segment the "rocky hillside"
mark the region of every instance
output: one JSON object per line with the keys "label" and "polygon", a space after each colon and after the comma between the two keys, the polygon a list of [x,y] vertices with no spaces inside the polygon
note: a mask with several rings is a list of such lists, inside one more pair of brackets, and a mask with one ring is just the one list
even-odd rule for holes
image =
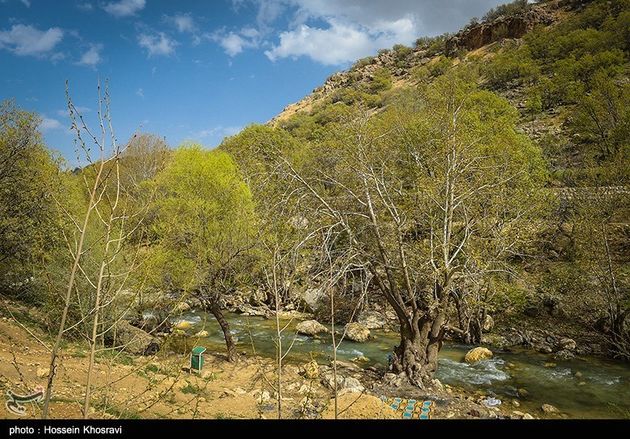
{"label": "rocky hillside", "polygon": [[336,91],[352,85],[371,83],[379,70],[385,68],[391,73],[393,82],[398,84],[413,83],[413,68],[436,63],[442,56],[455,57],[460,55],[467,56],[484,47],[496,43],[500,44],[506,39],[519,39],[538,25],[549,26],[581,8],[586,1],[576,0],[554,0],[539,4],[510,16],[500,16],[491,20],[471,24],[454,35],[445,35],[426,41],[420,39],[414,48],[398,47],[379,51],[378,55],[361,59],[351,69],[336,73],[329,77],[322,86],[314,89],[312,93],[301,100],[284,108],[282,112],[269,122],[274,124],[284,120],[299,112],[310,111],[315,104],[330,96]]}

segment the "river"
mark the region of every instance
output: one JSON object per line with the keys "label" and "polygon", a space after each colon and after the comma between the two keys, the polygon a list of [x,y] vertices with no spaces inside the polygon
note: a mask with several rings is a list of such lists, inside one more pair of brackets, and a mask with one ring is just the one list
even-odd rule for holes
{"label": "river", "polygon": [[[507,351],[494,350],[494,358],[470,365],[463,362],[463,357],[472,346],[450,343],[446,343],[440,354],[439,367],[436,377],[443,383],[473,391],[481,390],[486,394],[492,395],[507,405],[516,398],[522,406],[516,410],[538,413],[542,403],[552,404],[571,418],[630,418],[630,364],[597,358],[580,357],[567,361],[557,361],[548,356],[527,350]],[[271,358],[275,357],[275,320],[232,314],[226,314],[239,351],[244,351]],[[396,333],[373,330],[374,339],[364,343],[342,342],[337,352],[337,359],[347,361],[355,361],[360,367],[385,366],[392,349],[399,341]],[[301,364],[312,358],[322,364],[328,364],[332,357],[331,337],[327,336],[315,338],[295,334],[294,326],[299,322],[294,320],[283,334],[283,347],[293,345],[285,361]],[[179,318],[192,323],[190,334],[205,329],[210,335],[192,342],[206,347],[210,351],[224,351],[225,347],[221,330],[213,317],[203,312],[190,311]],[[527,396],[519,398],[517,389],[526,389]]]}

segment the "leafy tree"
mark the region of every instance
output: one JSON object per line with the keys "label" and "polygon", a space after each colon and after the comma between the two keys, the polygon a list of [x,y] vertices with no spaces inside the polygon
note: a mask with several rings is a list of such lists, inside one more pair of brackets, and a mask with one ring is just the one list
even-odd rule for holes
{"label": "leafy tree", "polygon": [[222,151],[207,151],[196,145],[184,145],[174,152],[172,160],[157,176],[154,183],[161,196],[154,202],[157,219],[152,226],[158,241],[151,247],[148,265],[152,284],[166,290],[188,292],[195,294],[216,318],[224,332],[229,360],[234,360],[236,355],[235,345],[221,309],[221,297],[233,291],[238,277],[247,272],[248,251],[251,247],[254,230],[254,206],[251,194],[230,155]]}
{"label": "leafy tree", "polygon": [[60,243],[61,237],[57,232],[58,218],[55,197],[60,197],[61,185],[58,164],[43,144],[38,128],[40,121],[38,116],[20,109],[11,101],[4,101],[0,107],[0,280],[4,288],[10,290],[25,291],[35,272],[35,267],[41,267],[46,264],[51,251]]}
{"label": "leafy tree", "polygon": [[530,7],[528,0],[515,0],[509,3],[503,4],[491,9],[484,15],[483,20],[486,21],[491,21],[502,16],[510,16],[528,10]]}
{"label": "leafy tree", "polygon": [[430,380],[437,367],[437,358],[448,323],[451,300],[458,300],[475,280],[487,278],[509,270],[509,260],[525,257],[537,229],[534,224],[543,201],[539,190],[546,177],[545,165],[540,150],[515,131],[518,114],[507,102],[493,94],[476,88],[476,78],[466,73],[444,75],[374,118],[360,114],[353,123],[338,127],[326,141],[313,144],[312,161],[300,168],[285,161],[285,172],[297,186],[295,197],[311,199],[309,215],[314,227],[327,230],[328,253],[364,269],[399,317],[401,342],[394,350],[392,367],[395,372],[405,372],[412,383],[423,386]]}

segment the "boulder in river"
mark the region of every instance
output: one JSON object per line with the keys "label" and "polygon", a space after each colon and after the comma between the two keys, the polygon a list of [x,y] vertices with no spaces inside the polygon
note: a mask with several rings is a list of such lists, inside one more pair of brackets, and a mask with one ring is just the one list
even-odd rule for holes
{"label": "boulder in river", "polygon": [[558,413],[559,411],[556,407],[550,404],[543,404],[541,407],[542,412],[548,414],[554,413]]}
{"label": "boulder in river", "polygon": [[299,334],[311,336],[321,333],[327,333],[330,331],[325,326],[315,320],[307,320],[301,322],[297,324],[296,329],[297,333]]}
{"label": "boulder in river", "polygon": [[575,356],[571,351],[564,349],[555,353],[553,357],[554,359],[562,361],[567,361],[572,359],[576,357]]}
{"label": "boulder in river", "polygon": [[361,323],[357,322],[348,323],[345,327],[345,337],[350,340],[357,342],[363,342],[367,341],[370,337],[370,330],[366,326]]}
{"label": "boulder in river", "polygon": [[493,357],[493,352],[488,349],[484,347],[477,347],[468,351],[464,358],[465,362],[471,364],[485,359],[489,359]]}
{"label": "boulder in river", "polygon": [[190,321],[185,320],[181,320],[174,325],[174,329],[182,330],[186,330],[191,328],[192,324]]}

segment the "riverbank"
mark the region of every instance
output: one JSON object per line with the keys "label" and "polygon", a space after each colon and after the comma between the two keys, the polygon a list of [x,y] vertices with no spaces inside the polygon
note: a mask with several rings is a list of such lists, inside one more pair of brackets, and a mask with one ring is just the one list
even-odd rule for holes
{"label": "riverbank", "polygon": [[[151,418],[256,419],[277,417],[274,365],[268,358],[241,355],[237,363],[229,363],[222,354],[205,354],[206,363],[201,375],[187,372],[188,356],[162,353],[152,357],[132,357],[112,352],[99,355],[95,370],[94,403],[90,413],[90,418]],[[338,362],[338,373],[341,378],[338,405],[338,417],[342,419],[394,419],[402,417],[381,400],[387,398],[417,399],[434,401],[431,418],[517,418],[538,416],[527,415],[508,405],[489,408],[480,403],[482,396],[436,382],[434,388],[423,391],[397,382],[397,377],[385,376],[374,370],[364,370],[351,363]],[[47,336],[34,328],[24,328],[7,316],[0,319],[0,387],[3,394],[8,390],[21,394],[26,394],[47,383],[49,350],[38,339],[46,344]],[[305,373],[305,365],[288,364],[283,368],[282,387],[282,418],[334,418],[334,399],[330,387],[332,367],[319,365],[316,372]],[[79,343],[65,345],[55,385],[51,407],[51,418],[80,418],[87,362],[86,347]],[[28,403],[25,417],[36,418],[40,415],[40,405]],[[4,412],[3,418],[19,418],[15,414]]]}
{"label": "riverbank", "polygon": [[[338,352],[339,396],[338,408],[339,418],[366,418],[401,417],[380,400],[409,399],[434,402],[431,418],[462,419],[526,418],[624,417],[624,411],[607,408],[606,396],[624,396],[616,388],[625,385],[624,376],[618,383],[601,373],[602,365],[585,362],[574,365],[544,363],[546,357],[541,355],[498,352],[495,358],[472,365],[461,362],[467,347],[445,346],[441,355],[438,377],[432,388],[423,390],[407,385],[403,378],[387,373],[380,357],[386,358],[397,338],[395,333],[375,333],[374,340],[368,343],[343,342]],[[214,319],[190,312],[181,317],[193,322],[190,331],[207,330],[208,337],[174,337],[154,357],[131,356],[113,351],[103,352],[97,356],[92,418],[223,418],[252,419],[277,417],[277,400],[273,342],[271,334],[275,322],[258,317],[229,314],[240,355],[238,363],[228,363],[223,355],[224,346]],[[282,418],[334,418],[334,409],[329,344],[325,338],[298,337],[286,361],[282,377]],[[0,319],[0,387],[4,394],[8,390],[24,394],[46,383],[48,351],[38,339],[49,345],[48,337],[35,327],[22,327],[11,316]],[[65,347],[52,405],[52,417],[80,418],[87,360],[87,345],[71,343]],[[205,366],[201,375],[188,373],[189,349],[194,343],[208,347]],[[38,417],[38,405],[28,407],[28,416]],[[584,409],[575,410],[574,400],[584,405]],[[22,309],[19,322],[28,321]],[[605,399],[593,401],[600,395]],[[556,404],[558,409],[547,407]]]}

